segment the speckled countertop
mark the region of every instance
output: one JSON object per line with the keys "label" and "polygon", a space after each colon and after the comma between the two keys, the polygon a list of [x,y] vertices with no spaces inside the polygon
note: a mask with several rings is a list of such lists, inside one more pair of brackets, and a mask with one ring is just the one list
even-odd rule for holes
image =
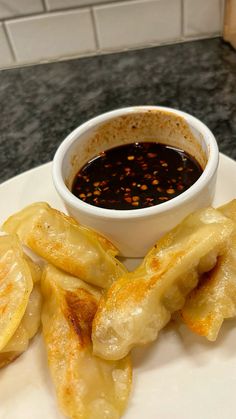
{"label": "speckled countertop", "polygon": [[227,44],[218,38],[127,52],[86,58],[22,68],[0,71],[0,182],[24,171],[37,166],[52,159],[56,149],[65,136],[78,125],[90,118],[106,111],[125,106],[136,105],[162,105],[177,108],[193,114],[207,124],[216,136],[220,150],[236,160],[236,52]]}

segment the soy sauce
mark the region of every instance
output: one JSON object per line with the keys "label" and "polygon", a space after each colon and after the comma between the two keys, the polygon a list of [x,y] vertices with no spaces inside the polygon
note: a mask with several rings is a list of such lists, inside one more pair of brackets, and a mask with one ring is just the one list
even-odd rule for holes
{"label": "soy sauce", "polygon": [[182,150],[159,143],[149,142],[137,142],[120,146],[105,151],[86,163],[79,171],[74,180],[72,191],[73,194],[86,203],[106,209],[127,210],[145,208],[160,204],[174,198],[185,191],[196,182],[202,173],[202,169],[196,160],[191,156]]}

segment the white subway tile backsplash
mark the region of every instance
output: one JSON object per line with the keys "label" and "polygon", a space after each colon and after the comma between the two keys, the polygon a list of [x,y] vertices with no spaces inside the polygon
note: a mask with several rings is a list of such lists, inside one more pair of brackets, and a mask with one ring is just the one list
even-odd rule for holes
{"label": "white subway tile backsplash", "polygon": [[86,6],[93,4],[100,3],[105,3],[111,1],[109,0],[64,0],[45,0],[46,2],[47,9],[50,11],[50,10],[67,9],[71,7],[75,7]]}
{"label": "white subway tile backsplash", "polygon": [[7,39],[3,28],[3,24],[0,24],[0,67],[5,67],[10,66],[12,65],[14,61],[12,55]]}
{"label": "white subway tile backsplash", "polygon": [[38,62],[50,59],[58,59],[66,57],[75,56],[88,52],[94,51],[96,47],[95,43],[91,13],[89,9],[82,9],[80,10],[74,10],[61,13],[54,13],[8,21],[6,24],[11,41],[17,58],[17,62],[21,63]]}
{"label": "white subway tile backsplash", "polygon": [[199,36],[210,33],[216,34],[221,33],[222,20],[221,17],[222,11],[222,7],[221,0],[184,0],[184,36]]}
{"label": "white subway tile backsplash", "polygon": [[220,35],[223,31],[224,11],[225,0],[0,0],[0,68],[16,65],[58,60],[95,53],[124,50],[129,48],[144,47]]}
{"label": "white subway tile backsplash", "polygon": [[0,19],[10,18],[13,17],[41,12],[44,10],[42,1],[40,0],[0,0]]}
{"label": "white subway tile backsplash", "polygon": [[166,42],[180,38],[181,34],[181,9],[180,0],[135,0],[127,2],[121,3],[116,3],[94,7],[94,12],[99,44],[100,48],[108,50],[144,45],[149,45],[153,43]]}

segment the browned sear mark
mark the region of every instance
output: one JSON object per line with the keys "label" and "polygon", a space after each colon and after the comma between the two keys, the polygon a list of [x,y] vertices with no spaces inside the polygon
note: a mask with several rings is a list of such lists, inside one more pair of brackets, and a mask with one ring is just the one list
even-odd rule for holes
{"label": "browned sear mark", "polygon": [[81,346],[87,346],[91,341],[92,322],[94,317],[97,310],[97,302],[95,298],[92,294],[87,291],[83,289],[77,289],[76,293],[68,291],[65,292],[65,306],[64,311],[67,318],[73,329],[77,335],[79,339]]}

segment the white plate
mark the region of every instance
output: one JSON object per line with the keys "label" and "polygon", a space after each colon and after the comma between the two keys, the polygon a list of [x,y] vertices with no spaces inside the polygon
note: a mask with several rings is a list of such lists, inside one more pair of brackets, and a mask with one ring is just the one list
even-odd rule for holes
{"label": "white plate", "polygon": [[[225,322],[216,343],[206,342],[204,338],[196,336],[186,329],[184,325],[171,324],[163,330],[157,341],[147,348],[135,350],[133,358],[134,372],[133,389],[128,408],[124,416],[125,419],[236,419],[235,399],[236,389],[236,321],[233,319]],[[41,336],[36,336],[26,353],[0,372],[0,419],[62,419],[63,417],[59,412],[48,372],[45,352],[42,341]],[[0,222],[7,218],[10,214],[35,201],[46,201],[53,206],[63,210],[63,206],[53,187],[51,177],[51,162],[18,176],[0,185]],[[214,204],[218,205],[236,197],[236,162],[221,154],[216,195]],[[129,267],[136,261],[128,261]]]}

